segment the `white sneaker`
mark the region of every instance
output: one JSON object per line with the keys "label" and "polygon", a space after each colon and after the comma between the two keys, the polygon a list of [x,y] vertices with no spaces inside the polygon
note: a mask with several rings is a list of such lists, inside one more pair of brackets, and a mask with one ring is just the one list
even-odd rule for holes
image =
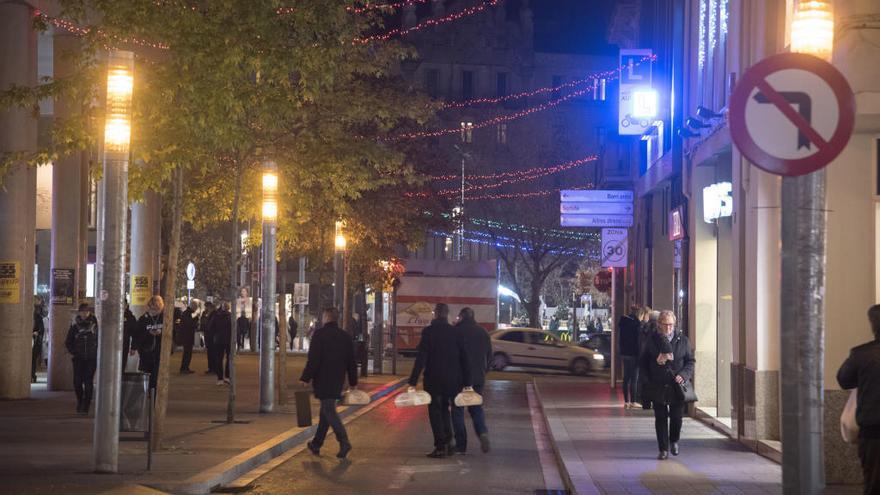
{"label": "white sneaker", "polygon": [[221,386],[225,384],[226,383],[222,380],[218,380],[216,383],[217,386]]}
{"label": "white sneaker", "polygon": [[224,378],[223,380],[224,384],[229,384],[231,383],[229,379],[230,378]]}

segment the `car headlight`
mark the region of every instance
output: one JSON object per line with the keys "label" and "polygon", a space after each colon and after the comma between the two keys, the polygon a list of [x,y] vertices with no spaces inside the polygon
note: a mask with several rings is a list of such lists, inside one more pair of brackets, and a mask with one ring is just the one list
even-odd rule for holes
{"label": "car headlight", "polygon": [[604,356],[601,354],[595,353],[597,354],[593,354],[593,359],[599,361],[604,361]]}

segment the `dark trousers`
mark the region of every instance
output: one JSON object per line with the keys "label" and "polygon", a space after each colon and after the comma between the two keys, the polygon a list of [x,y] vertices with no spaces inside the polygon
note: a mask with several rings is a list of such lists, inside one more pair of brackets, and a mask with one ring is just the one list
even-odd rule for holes
{"label": "dark trousers", "polygon": [[150,389],[155,389],[157,384],[160,354],[157,350],[140,353],[140,370],[150,375],[149,382]]}
{"label": "dark trousers", "polygon": [[207,359],[208,371],[216,372],[217,368],[216,363],[216,357],[217,353],[213,335],[205,335],[205,343],[206,355]]}
{"label": "dark trousers", "polygon": [[635,402],[637,398],[637,393],[638,377],[639,373],[637,363],[637,357],[633,356],[621,356],[623,365],[623,388],[624,402],[628,403]]}
{"label": "dark trousers", "polygon": [[880,438],[860,438],[858,441],[858,451],[864,478],[864,495],[876,495],[880,494]]}
{"label": "dark trousers", "polygon": [[431,403],[428,407],[429,419],[434,438],[434,446],[438,449],[445,449],[451,444],[453,436],[451,421],[451,416],[450,407],[453,401],[452,397],[441,395],[431,394]]}
{"label": "dark trousers", "polygon": [[97,359],[85,359],[73,358],[73,379],[74,389],[78,404],[84,404],[84,408],[87,409],[93,395],[94,389],[94,376],[96,371],[97,363]]}
{"label": "dark trousers", "polygon": [[[216,349],[215,366],[218,380],[222,380],[224,377],[224,370],[225,372],[225,378],[229,378],[229,360],[230,350],[229,345],[223,346],[217,344]],[[225,367],[223,366],[224,356],[226,360]]]}
{"label": "dark trousers", "polygon": [[[467,433],[465,424],[464,407],[453,406],[452,411],[452,423],[457,450],[463,452],[467,450]],[[469,406],[467,409],[471,417],[476,435],[479,436],[488,433],[483,406]],[[483,395],[483,386],[475,386],[474,389],[478,394]]]}
{"label": "dark trousers", "polygon": [[654,403],[655,427],[659,451],[669,451],[669,442],[677,443],[679,441],[682,424],[682,419],[685,405],[682,401],[677,403],[663,404]]}
{"label": "dark trousers", "polygon": [[191,340],[183,344],[183,353],[181,362],[180,371],[189,371],[191,362],[193,348],[194,344]]}
{"label": "dark trousers", "polygon": [[332,428],[337,440],[341,446],[350,445],[346,430],[336,410],[337,399],[320,399],[320,404],[319,421],[313,441],[313,445],[319,449],[323,444],[329,429]]}
{"label": "dark trousers", "polygon": [[32,349],[32,370],[31,377],[33,382],[36,382],[36,372],[42,358],[42,342],[37,342],[35,339]]}
{"label": "dark trousers", "polygon": [[241,350],[244,348],[245,341],[247,337],[247,331],[243,331],[242,330],[238,331],[236,336],[238,349]]}

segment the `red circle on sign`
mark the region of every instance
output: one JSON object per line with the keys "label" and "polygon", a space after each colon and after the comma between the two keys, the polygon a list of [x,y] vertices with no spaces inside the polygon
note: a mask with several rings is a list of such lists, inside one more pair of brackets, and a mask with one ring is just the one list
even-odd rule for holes
{"label": "red circle on sign", "polygon": [[[831,64],[817,57],[800,53],[786,53],[772,56],[760,61],[746,72],[731,94],[729,113],[731,138],[743,155],[758,167],[772,174],[787,176],[797,176],[811,173],[824,167],[840,154],[850,139],[855,124],[855,99],[852,91],[844,76]],[[814,142],[819,151],[807,157],[798,159],[785,159],[770,154],[760,148],[751,136],[746,123],[745,112],[747,103],[753,91],[761,85],[768,85],[765,78],[774,73],[788,69],[799,69],[814,73],[827,83],[835,96],[839,115],[837,126],[831,138],[824,147]]]}

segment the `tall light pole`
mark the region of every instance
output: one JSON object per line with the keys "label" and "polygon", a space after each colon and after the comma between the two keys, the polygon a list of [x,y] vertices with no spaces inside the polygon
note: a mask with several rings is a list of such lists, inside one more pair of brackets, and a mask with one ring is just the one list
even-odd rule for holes
{"label": "tall light pole", "polygon": [[261,295],[262,303],[260,325],[260,413],[272,412],[274,408],[275,389],[274,384],[274,333],[275,311],[276,273],[275,253],[278,205],[278,182],[277,167],[274,162],[265,162],[262,180],[263,197],[262,210],[262,274]]}
{"label": "tall light pole", "polygon": [[[825,173],[823,169],[806,175],[795,177],[783,177],[781,192],[782,207],[781,234],[782,293],[780,319],[781,361],[781,395],[783,458],[783,492],[788,495],[820,493],[825,485],[823,441],[824,331],[825,240],[826,236],[826,186]],[[834,24],[831,1],[823,0],[800,0],[796,5],[791,27],[791,51],[810,54],[830,61],[833,48]]]}
{"label": "tall light pole", "polygon": [[124,279],[126,267],[127,213],[128,204],[127,185],[130,144],[134,57],[133,52],[113,50],[109,53],[103,155],[103,173],[100,204],[103,210],[103,220],[98,237],[97,266],[100,292],[96,296],[100,324],[96,406],[93,445],[94,463],[96,472],[115,473],[118,469],[118,444],[120,419],[121,355],[124,305]]}
{"label": "tall light pole", "polygon": [[[335,276],[333,305],[344,315],[343,307],[345,298],[344,284],[345,286],[345,254],[347,242],[344,232],[344,222],[340,220],[335,222],[335,228],[334,247],[335,251],[334,264],[334,272]],[[344,322],[339,322],[341,328],[344,328]]]}

